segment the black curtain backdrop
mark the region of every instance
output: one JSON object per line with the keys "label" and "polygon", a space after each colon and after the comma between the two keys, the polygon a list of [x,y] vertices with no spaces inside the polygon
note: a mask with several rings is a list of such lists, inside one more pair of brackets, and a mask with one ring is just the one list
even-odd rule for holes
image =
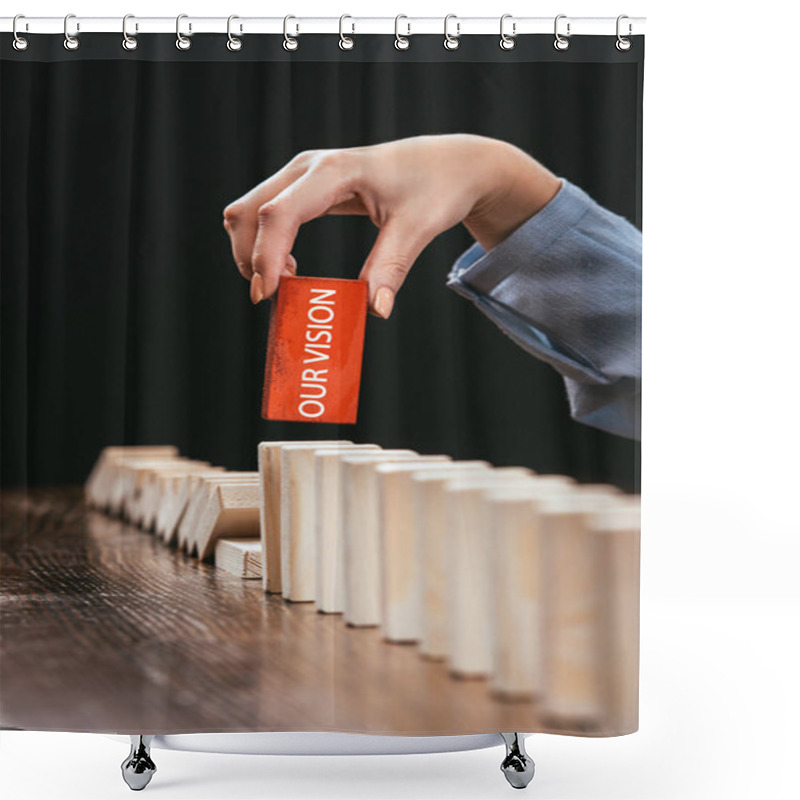
{"label": "black curtain backdrop", "polygon": [[[425,250],[410,274],[390,320],[368,319],[359,420],[354,427],[268,422],[259,418],[269,306],[251,307],[246,283],[234,268],[222,222],[222,208],[303,150],[366,145],[421,134],[472,132],[511,141],[590,193],[602,204],[641,226],[641,110],[643,41],[636,36],[632,52],[618,53],[612,37],[576,37],[566,53],[554,50],[551,36],[521,37],[514,51],[501,51],[496,36],[464,37],[459,51],[445,52],[439,36],[413,36],[410,51],[397,53],[390,36],[358,37],[353,52],[340,52],[337,36],[301,36],[299,50],[286,54],[276,36],[247,36],[241,53],[228,53],[224,36],[195,36],[191,51],[178,52],[172,35],[143,36],[138,51],[124,52],[118,35],[86,34],[77,53],[65,52],[59,36],[31,36],[28,52],[16,53],[3,33],[2,45],[2,484],[74,484],[83,482],[102,447],[114,444],[177,444],[183,454],[236,469],[255,469],[257,441],[269,439],[345,438],[573,475],[584,481],[610,481],[630,490],[638,488],[639,445],[571,421],[560,375],[519,349],[473,306],[445,287],[446,272],[472,240],[462,227],[446,232]],[[365,218],[330,217],[303,226],[294,251],[302,274],[355,278],[377,233]]]}

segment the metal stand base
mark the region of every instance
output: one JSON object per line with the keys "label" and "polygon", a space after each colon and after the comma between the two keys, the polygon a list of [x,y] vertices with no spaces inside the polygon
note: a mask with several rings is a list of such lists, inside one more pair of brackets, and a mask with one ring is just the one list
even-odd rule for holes
{"label": "metal stand base", "polygon": [[131,749],[128,756],[121,766],[123,779],[132,790],[138,791],[144,789],[149,783],[157,768],[150,756],[150,745],[154,737],[153,735],[131,735]]}
{"label": "metal stand base", "polygon": [[[130,735],[131,751],[121,766],[122,776],[126,783],[132,790],[139,791],[146,788],[156,771],[156,766],[150,755],[150,745],[154,737],[153,735]],[[501,733],[506,746],[506,756],[500,767],[508,782],[514,789],[525,789],[534,777],[535,767],[533,760],[526,754],[523,736],[518,733]]]}
{"label": "metal stand base", "polygon": [[524,740],[520,733],[501,733],[506,745],[506,756],[500,767],[508,782],[513,788],[520,789],[526,788],[535,775],[535,764],[525,751]]}

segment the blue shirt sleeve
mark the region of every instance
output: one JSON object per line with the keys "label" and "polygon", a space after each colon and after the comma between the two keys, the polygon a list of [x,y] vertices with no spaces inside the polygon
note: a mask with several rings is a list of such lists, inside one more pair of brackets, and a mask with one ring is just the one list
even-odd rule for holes
{"label": "blue shirt sleeve", "polygon": [[564,378],[571,414],[575,419],[598,428],[630,438],[640,437],[641,335],[641,232],[629,222],[599,205],[580,188],[563,179],[561,188],[549,203],[488,253],[475,243],[454,263],[447,285],[472,302],[522,348],[553,366]]}

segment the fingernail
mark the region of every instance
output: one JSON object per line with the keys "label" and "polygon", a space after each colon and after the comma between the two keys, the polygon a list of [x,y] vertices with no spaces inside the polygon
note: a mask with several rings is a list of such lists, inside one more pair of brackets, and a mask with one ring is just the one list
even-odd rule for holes
{"label": "fingernail", "polygon": [[387,319],[391,314],[394,302],[394,293],[388,287],[380,287],[375,295],[374,306],[375,312],[382,318]]}
{"label": "fingernail", "polygon": [[260,302],[264,299],[263,281],[259,273],[254,273],[251,279],[250,294],[251,303],[256,304]]}

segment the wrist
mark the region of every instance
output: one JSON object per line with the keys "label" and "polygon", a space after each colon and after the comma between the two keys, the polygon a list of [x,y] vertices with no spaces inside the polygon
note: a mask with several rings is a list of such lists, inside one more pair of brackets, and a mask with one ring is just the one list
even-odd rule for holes
{"label": "wrist", "polygon": [[503,142],[496,142],[496,151],[486,163],[491,176],[491,186],[480,198],[463,222],[477,242],[487,251],[495,247],[551,201],[561,187],[561,180],[542,165],[518,148]]}

